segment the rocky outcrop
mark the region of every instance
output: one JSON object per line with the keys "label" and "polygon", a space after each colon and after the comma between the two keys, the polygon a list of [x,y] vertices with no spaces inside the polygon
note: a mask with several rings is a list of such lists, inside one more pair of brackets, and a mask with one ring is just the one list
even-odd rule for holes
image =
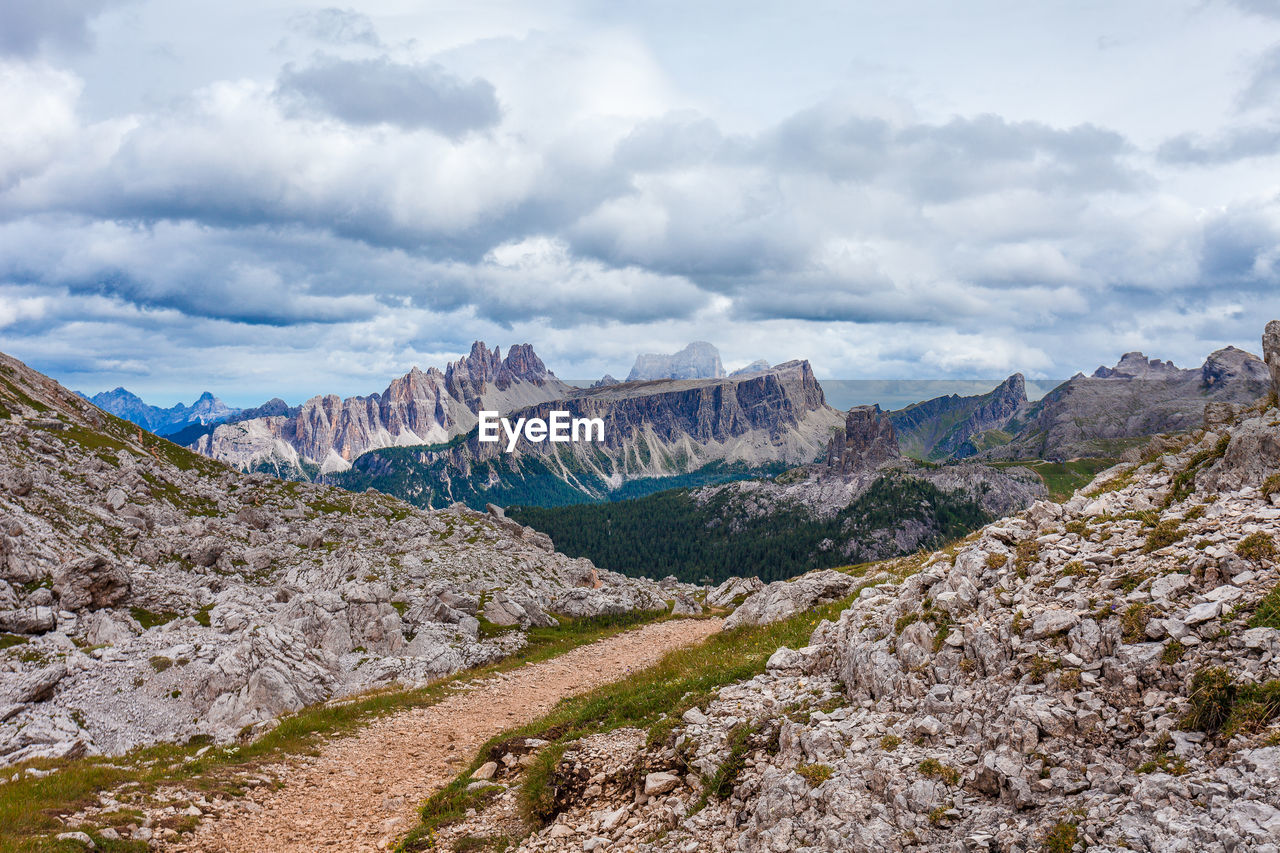
{"label": "rocky outcrop", "polygon": [[383,393],[344,399],[334,395],[312,397],[296,410],[267,405],[262,416],[221,425],[192,445],[198,452],[245,470],[263,470],[276,475],[310,479],[315,474],[347,470],[358,456],[374,448],[443,443],[474,428],[480,409],[506,411],[562,396],[571,389],[550,373],[528,344],[514,346],[504,359],[497,348],[491,351],[481,342],[474,343],[469,355],[449,365],[443,373],[433,367],[424,372],[416,368],[393,381]]}
{"label": "rocky outcrop", "polygon": [[1267,324],[1263,337],[1264,358],[1270,373],[1272,392],[1280,396],[1280,320],[1273,320]]}
{"label": "rocky outcrop", "polygon": [[706,598],[706,603],[713,607],[735,607],[751,595],[763,589],[764,585],[757,577],[744,578],[735,576],[727,579],[709,592]]}
{"label": "rocky outcrop", "polygon": [[1140,353],[1127,353],[1114,368],[1099,368],[1090,378],[1079,374],[1030,407],[1020,419],[1021,427],[1008,445],[984,451],[983,457],[1006,459],[1044,458],[1057,461],[1083,456],[1118,456],[1126,449],[1155,434],[1196,429],[1202,424],[1207,403],[1251,404],[1267,392],[1271,380],[1266,365],[1254,355],[1229,346],[1210,355],[1200,369],[1183,370],[1166,361],[1148,359]]}
{"label": "rocky outcrop", "polygon": [[781,620],[825,602],[834,601],[847,595],[859,583],[856,578],[841,572],[826,570],[807,574],[793,580],[773,582],[748,598],[726,619],[724,629],[728,630],[745,625],[761,625]]}
{"label": "rocky outcrop", "polygon": [[[121,752],[142,744],[208,735],[223,741],[269,726],[276,715],[324,700],[394,683],[415,684],[500,657],[523,645],[528,626],[554,624],[558,614],[580,617],[669,608],[667,598],[688,596],[693,588],[622,577],[554,552],[548,538],[507,518],[456,508],[426,513],[379,494],[352,494],[308,483],[287,483],[259,474],[241,474],[110,417],[14,359],[0,355],[0,630],[6,634],[0,662],[0,766],[33,758]],[[507,608],[509,631],[482,631],[478,614],[496,615],[498,606]],[[485,382],[504,381],[500,371]]]}
{"label": "rocky outcrop", "polygon": [[834,430],[828,444],[826,465],[831,471],[842,474],[871,470],[886,462],[901,457],[893,423],[881,411],[878,405],[853,407],[846,415],[843,429]]}
{"label": "rocky outcrop", "polygon": [[1009,436],[1005,432],[1028,405],[1025,380],[1021,373],[1015,373],[987,394],[965,397],[953,395],[931,399],[888,414],[904,453],[921,459],[936,461],[954,457],[962,458],[972,456],[994,443],[1008,442]]}
{"label": "rocky outcrop", "polygon": [[723,378],[725,374],[718,350],[712,344],[705,342],[693,342],[678,352],[670,355],[650,354],[638,355],[626,382],[666,379],[714,379]]}
{"label": "rocky outcrop", "polygon": [[553,410],[568,412],[570,418],[602,419],[605,440],[556,444],[531,442],[521,436],[513,452],[507,452],[504,442],[480,442],[477,431],[448,448],[425,448],[393,453],[373,452],[360,458],[352,471],[328,480],[355,489],[375,487],[425,505],[446,505],[456,499],[478,507],[488,503],[536,503],[538,494],[604,496],[633,479],[671,477],[696,471],[712,463],[751,469],[770,464],[803,464],[817,457],[838,414],[826,406],[824,395],[807,361],[790,361],[759,374],[715,380],[663,380],[575,390],[568,396],[512,412],[508,418],[548,419]]}

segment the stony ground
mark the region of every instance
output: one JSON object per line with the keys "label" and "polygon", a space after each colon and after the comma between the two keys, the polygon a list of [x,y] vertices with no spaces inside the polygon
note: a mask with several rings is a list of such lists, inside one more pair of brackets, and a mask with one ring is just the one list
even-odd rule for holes
{"label": "stony ground", "polygon": [[[1115,850],[1278,853],[1280,837],[1280,408],[1257,408],[1240,418],[1155,444],[1143,458],[1110,470],[1064,505],[1042,502],[922,561],[904,577],[862,576],[858,599],[834,622],[822,622],[804,649],[779,649],[763,675],[723,689],[713,702],[688,712],[664,740],[646,747],[645,732],[621,730],[592,737],[565,754],[556,769],[557,815],[515,846],[517,850],[694,853],[705,850],[772,851],[1056,851]],[[793,612],[796,603],[824,594],[833,573],[770,585],[745,600],[734,621],[759,621]],[[452,837],[493,835],[495,821],[483,813],[449,829]],[[510,794],[492,808],[511,810]]]}
{"label": "stony ground", "polygon": [[316,485],[238,473],[114,419],[17,361],[0,354],[0,721],[0,767],[33,759],[121,753],[141,745],[207,735],[223,743],[305,705],[396,683],[412,686],[502,657],[524,643],[524,630],[556,619],[668,608],[678,600],[684,615],[701,610],[678,584],[626,578],[555,552],[550,539],[495,512],[478,513],[461,506],[427,513],[377,493],[352,494]]}
{"label": "stony ground", "polygon": [[[203,822],[192,838],[163,848],[178,851],[369,851],[383,849],[416,823],[416,810],[421,801],[456,776],[484,742],[498,733],[543,717],[562,698],[626,677],[628,673],[651,665],[670,649],[699,641],[720,628],[720,619],[658,622],[569,652],[559,657],[461,686],[457,694],[434,706],[384,718],[355,736],[330,743],[318,757],[302,760],[286,774],[283,788],[265,785],[238,801],[224,801],[224,811]],[[137,837],[150,835],[143,826]]]}

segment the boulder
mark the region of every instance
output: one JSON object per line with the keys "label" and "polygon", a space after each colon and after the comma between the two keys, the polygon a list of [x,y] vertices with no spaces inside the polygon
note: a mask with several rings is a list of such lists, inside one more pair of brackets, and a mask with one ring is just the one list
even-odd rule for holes
{"label": "boulder", "polygon": [[34,607],[5,611],[0,611],[0,631],[16,634],[24,634],[28,635],[41,634],[54,630],[57,624],[56,613],[51,607],[44,607],[38,606]]}
{"label": "boulder", "polygon": [[757,577],[742,578],[734,576],[729,578],[709,592],[705,602],[711,607],[726,607],[734,605],[736,599],[746,597],[764,588],[764,583]]}
{"label": "boulder", "polygon": [[129,594],[131,585],[127,571],[103,555],[97,555],[62,565],[55,573],[53,579],[53,590],[58,595],[61,609],[72,611],[87,609],[95,610],[120,604]]}
{"label": "boulder", "polygon": [[837,571],[821,570],[787,581],[778,581],[770,584],[744,601],[725,621],[724,629],[729,630],[742,625],[762,625],[781,620],[819,604],[839,599],[851,593],[860,582],[851,576]]}
{"label": "boulder", "polygon": [[62,664],[54,664],[24,675],[5,691],[4,702],[8,703],[21,704],[44,701],[51,696],[55,687],[67,674],[67,667]]}

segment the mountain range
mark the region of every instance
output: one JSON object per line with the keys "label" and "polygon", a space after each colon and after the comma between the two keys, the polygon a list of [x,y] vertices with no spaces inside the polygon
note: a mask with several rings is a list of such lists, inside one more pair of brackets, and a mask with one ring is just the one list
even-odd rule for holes
{"label": "mountain range", "polygon": [[[287,479],[322,480],[353,489],[377,488],[423,506],[444,506],[451,502],[556,505],[642,495],[671,486],[693,486],[771,474],[820,458],[843,415],[831,408],[807,361],[794,361],[771,367],[762,359],[726,376],[716,348],[698,341],[672,355],[639,355],[627,383],[607,377],[588,388],[571,387],[547,368],[528,343],[512,347],[505,356],[477,341],[468,355],[440,369],[413,369],[379,393],[357,397],[315,396],[294,408],[277,398],[255,409],[233,410],[206,393],[192,407],[152,408],[122,388],[90,398],[105,408],[242,470],[266,472]],[[1187,430],[1203,422],[1206,403],[1243,406],[1264,393],[1267,367],[1253,355],[1229,346],[1210,355],[1199,369],[1186,370],[1139,353],[1126,353],[1116,365],[1073,377],[1037,401],[1028,400],[1026,378],[1016,373],[985,394],[938,396],[886,413],[904,455],[930,462],[975,458],[993,461],[1114,458],[1149,435]],[[479,441],[474,425],[482,408],[514,417],[546,417],[552,409],[606,421],[606,442],[596,445],[518,443],[513,453]]]}
{"label": "mountain range", "polygon": [[202,426],[224,421],[236,415],[241,411],[227,405],[207,391],[203,393],[189,406],[180,403],[168,408],[163,408],[145,403],[141,398],[121,386],[113,390],[101,392],[90,397],[83,394],[79,395],[102,409],[160,435],[169,436],[193,425]]}
{"label": "mountain range", "polygon": [[473,505],[521,503],[564,504],[646,493],[670,486],[737,478],[779,471],[817,458],[843,416],[828,406],[807,360],[786,362],[759,373],[715,379],[651,380],[572,390],[564,396],[511,412],[510,418],[547,418],[552,410],[566,411],[574,418],[602,418],[606,437],[602,443],[532,443],[522,438],[510,454],[498,443],[481,442],[475,430],[443,446],[383,448],[360,457],[350,471],[332,474],[326,481],[357,490],[375,487],[422,506],[442,506],[457,500]]}
{"label": "mountain range", "polygon": [[313,396],[296,409],[283,409],[221,425],[197,439],[194,449],[245,470],[262,470],[279,476],[305,479],[347,470],[361,454],[383,447],[442,444],[474,428],[479,410],[490,409],[505,412],[563,396],[573,389],[553,376],[528,344],[512,347],[504,359],[497,347],[490,351],[483,342],[474,343],[469,355],[449,364],[443,372],[433,367],[423,371],[415,367],[407,374],[394,380],[382,393],[343,399],[335,395]]}

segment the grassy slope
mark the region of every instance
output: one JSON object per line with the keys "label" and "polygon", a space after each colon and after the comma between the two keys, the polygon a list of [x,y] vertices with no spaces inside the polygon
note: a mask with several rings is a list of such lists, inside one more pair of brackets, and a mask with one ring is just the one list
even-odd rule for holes
{"label": "grassy slope", "polygon": [[1030,460],[986,463],[994,467],[1025,467],[1036,473],[1041,478],[1049,492],[1051,501],[1061,502],[1070,498],[1075,491],[1092,481],[1096,474],[1116,464],[1118,460],[1114,458],[1086,458],[1062,462],[1051,462],[1043,460]]}
{"label": "grassy slope", "polygon": [[[50,836],[76,828],[89,833],[101,850],[146,851],[145,842],[103,840],[98,833],[103,827],[138,822],[138,813],[121,813],[114,822],[110,820],[84,826],[68,827],[56,819],[96,802],[98,792],[134,782],[139,796],[152,796],[163,786],[237,797],[245,792],[245,780],[261,766],[301,754],[314,754],[326,739],[352,733],[382,715],[434,704],[451,694],[449,684],[540,661],[640,625],[670,618],[656,611],[574,620],[562,617],[559,627],[530,629],[527,647],[499,662],[451,676],[418,689],[381,691],[342,701],[314,706],[283,718],[279,726],[251,744],[213,749],[196,758],[196,752],[209,741],[201,739],[187,745],[160,745],[137,750],[119,758],[98,757],[59,761],[39,760],[19,765],[56,771],[43,779],[25,776],[18,781],[0,784],[0,852],[82,850],[75,842],[56,842]],[[191,829],[192,818],[174,820],[174,829]],[[0,775],[9,778],[18,770],[7,767]]]}

